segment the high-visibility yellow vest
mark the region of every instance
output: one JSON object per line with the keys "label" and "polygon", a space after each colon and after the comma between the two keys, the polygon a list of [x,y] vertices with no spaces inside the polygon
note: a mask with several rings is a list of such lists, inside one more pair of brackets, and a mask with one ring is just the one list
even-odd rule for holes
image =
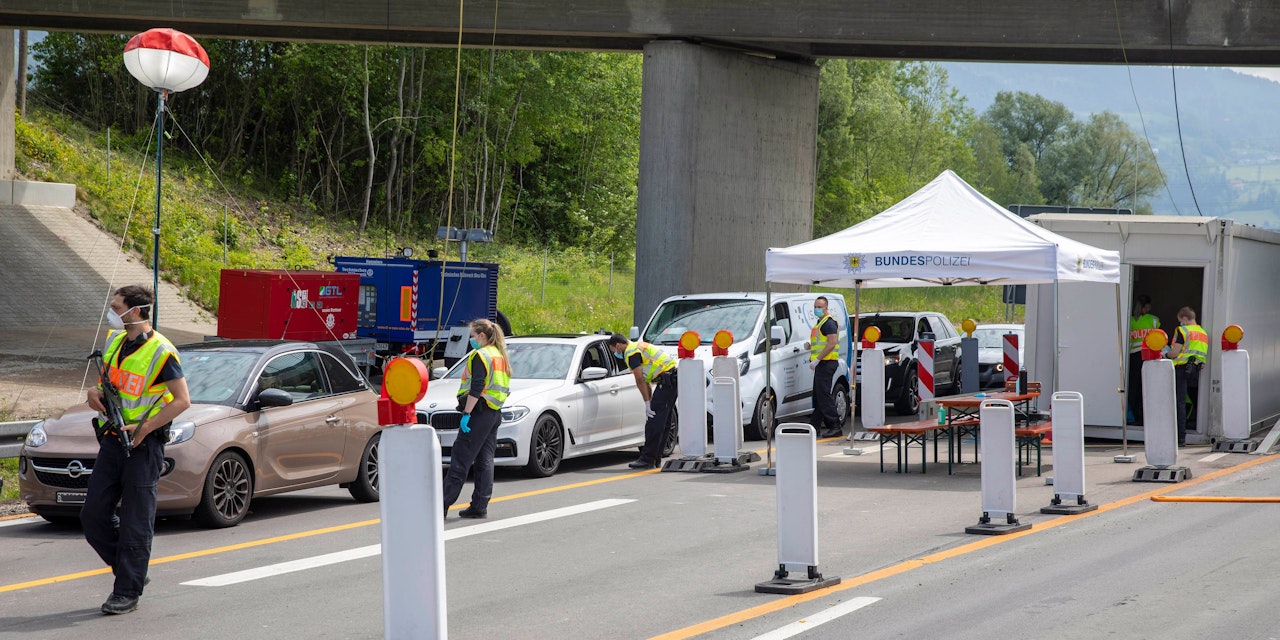
{"label": "high-visibility yellow vest", "polygon": [[[481,396],[492,409],[500,409],[510,392],[510,365],[495,346],[489,345],[472,352],[472,358],[479,357],[486,370],[484,389]],[[471,373],[471,363],[470,359],[463,370],[458,396],[466,395],[470,391]]]}
{"label": "high-visibility yellow vest", "polygon": [[[826,347],[825,337],[821,332],[821,328],[827,320],[832,319],[829,314],[825,313],[815,326],[811,329],[810,350],[810,361],[817,360],[820,354]],[[837,338],[835,348],[825,357],[821,360],[839,360],[839,342]]]}
{"label": "high-visibility yellow vest", "polygon": [[1145,314],[1137,318],[1130,318],[1129,343],[1129,353],[1137,353],[1141,351],[1143,342],[1148,334],[1153,330],[1160,328],[1160,323],[1158,318],[1151,314]]}
{"label": "high-visibility yellow vest", "polygon": [[638,341],[629,342],[625,351],[624,358],[629,362],[631,355],[640,354],[642,358],[642,371],[646,382],[652,383],[657,377],[675,368],[676,360],[668,353],[646,342]]}
{"label": "high-visibility yellow vest", "polygon": [[126,331],[113,331],[107,335],[107,355],[108,377],[118,390],[121,398],[121,414],[128,424],[140,424],[174,399],[164,383],[155,381],[168,358],[178,359],[176,348],[157,331],[153,331],[150,338],[140,347],[121,361],[120,353],[127,335]]}
{"label": "high-visibility yellow vest", "polygon": [[1199,324],[1191,324],[1178,327],[1177,332],[1183,336],[1183,348],[1174,359],[1173,364],[1177,366],[1187,363],[1193,358],[1197,358],[1200,363],[1204,363],[1207,359],[1209,338],[1207,333]]}

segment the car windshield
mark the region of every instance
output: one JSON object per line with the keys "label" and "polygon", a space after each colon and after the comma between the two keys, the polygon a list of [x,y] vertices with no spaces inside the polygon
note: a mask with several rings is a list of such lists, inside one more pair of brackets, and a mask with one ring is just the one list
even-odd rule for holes
{"label": "car windshield", "polygon": [[[562,379],[566,377],[573,362],[574,345],[568,344],[529,342],[511,342],[506,345],[512,371],[512,379]],[[464,358],[449,373],[446,377],[456,379],[460,378],[468,360]]]}
{"label": "car windshield", "polygon": [[733,299],[724,300],[708,299],[687,299],[670,301],[662,305],[645,331],[643,339],[650,343],[664,345],[676,345],[681,335],[687,331],[694,331],[698,333],[702,344],[710,344],[717,331],[727,330],[732,333],[736,342],[748,338],[757,324],[764,304],[757,300]]}
{"label": "car windshield", "polygon": [[1019,338],[1019,343],[1021,344],[1023,332],[1018,330],[987,328],[989,329],[978,328],[973,332],[973,337],[978,340],[978,344],[980,348],[1003,348],[1003,335],[1010,333],[1015,333]]}
{"label": "car windshield", "polygon": [[859,322],[859,330],[864,335],[867,328],[873,326],[879,329],[881,335],[878,342],[899,343],[911,343],[914,338],[915,321],[913,317],[907,316],[875,316],[867,317],[863,316]]}
{"label": "car windshield", "polygon": [[240,352],[207,350],[194,350],[179,354],[181,365],[188,387],[192,404],[233,404],[235,395],[249,375],[258,358],[257,354]]}

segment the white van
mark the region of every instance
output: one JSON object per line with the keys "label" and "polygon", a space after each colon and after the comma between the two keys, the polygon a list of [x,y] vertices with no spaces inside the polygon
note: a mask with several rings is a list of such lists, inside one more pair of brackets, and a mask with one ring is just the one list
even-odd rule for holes
{"label": "white van", "polygon": [[640,335],[641,339],[676,355],[679,337],[688,330],[697,331],[702,342],[695,355],[706,362],[709,371],[712,357],[710,343],[718,330],[729,330],[735,338],[728,354],[740,360],[742,411],[745,439],[763,439],[778,419],[812,413],[813,371],[808,367],[810,333],[818,319],[813,315],[814,301],[820,296],[827,297],[829,315],[839,323],[839,368],[833,379],[833,392],[842,426],[850,413],[850,387],[847,361],[849,348],[847,323],[848,313],[843,296],[836,294],[800,293],[773,294],[769,316],[770,324],[781,327],[785,336],[783,342],[773,348],[770,383],[765,385],[765,349],[769,332],[765,325],[766,294],[758,292],[684,294],[668,298],[660,304]]}

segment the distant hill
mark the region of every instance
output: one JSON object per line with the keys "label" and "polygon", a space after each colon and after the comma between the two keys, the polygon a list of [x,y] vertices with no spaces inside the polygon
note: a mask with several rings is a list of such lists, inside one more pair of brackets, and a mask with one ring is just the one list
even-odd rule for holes
{"label": "distant hill", "polygon": [[1140,135],[1144,129],[1139,117],[1139,104],[1148,136],[1168,180],[1168,192],[1152,201],[1157,214],[1197,214],[1183,164],[1183,150],[1200,211],[1205,215],[1228,217],[1259,226],[1280,228],[1280,121],[1274,116],[1275,105],[1280,103],[1280,83],[1225,68],[1179,67],[1176,74],[1178,113],[1181,117],[1182,145],[1180,149],[1174,106],[1173,79],[1169,67],[995,63],[943,63],[952,84],[978,113],[987,109],[998,91],[1025,91],[1063,103],[1082,119],[1095,112],[1109,110],[1122,116]]}

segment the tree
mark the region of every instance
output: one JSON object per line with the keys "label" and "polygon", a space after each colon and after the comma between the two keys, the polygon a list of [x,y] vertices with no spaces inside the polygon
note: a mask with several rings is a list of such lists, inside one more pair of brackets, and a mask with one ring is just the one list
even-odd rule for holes
{"label": "tree", "polygon": [[1000,134],[1002,152],[1012,166],[1020,145],[1026,145],[1037,163],[1047,150],[1063,134],[1070,123],[1074,120],[1074,116],[1066,106],[1038,95],[1021,92],[998,92],[992,105],[984,115]]}
{"label": "tree", "polygon": [[1042,172],[1042,192],[1048,202],[1093,207],[1129,207],[1136,210],[1163,185],[1164,175],[1147,144],[1114,113],[1106,111],[1092,115],[1084,124],[1075,122],[1068,129],[1069,133],[1045,155]]}

